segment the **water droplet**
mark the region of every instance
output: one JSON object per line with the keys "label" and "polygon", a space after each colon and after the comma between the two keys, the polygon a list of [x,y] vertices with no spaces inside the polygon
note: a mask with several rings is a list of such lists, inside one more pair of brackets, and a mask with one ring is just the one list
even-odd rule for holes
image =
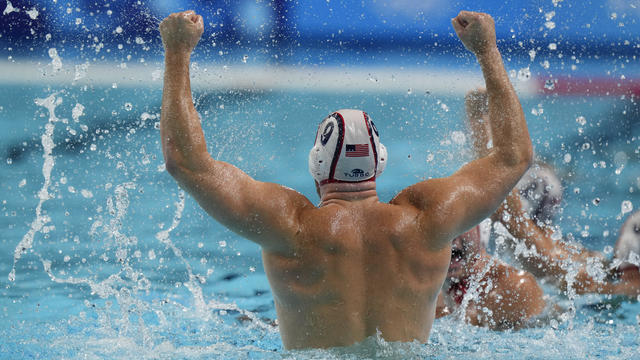
{"label": "water droplet", "polygon": [[37,18],[39,14],[39,12],[34,6],[31,10],[25,11],[29,16],[32,20],[38,19]]}
{"label": "water droplet", "polygon": [[115,30],[115,31],[117,34],[121,34],[123,31],[123,29],[119,26],[117,26]]}
{"label": "water droplet", "polygon": [[609,245],[608,245],[604,247],[603,252],[606,255],[610,255],[613,251],[613,247]]}
{"label": "water droplet", "polygon": [[534,60],[536,55],[536,51],[532,49],[532,50],[529,51],[530,60],[532,61]]}
{"label": "water droplet", "polygon": [[592,200],[593,205],[598,206],[601,200],[599,200],[601,199],[597,197]]}
{"label": "water droplet", "polygon": [[547,29],[551,30],[555,28],[556,26],[555,22],[551,21],[546,21],[548,22],[544,22],[546,23],[544,24]]}
{"label": "water droplet", "polygon": [[249,57],[248,55],[243,55],[242,60],[243,63],[247,63],[247,61]]}
{"label": "water droplet", "polygon": [[590,144],[588,143],[584,143],[581,148],[583,149],[581,150],[586,150],[590,149]]}
{"label": "water droplet", "polygon": [[134,106],[130,103],[128,102],[124,104],[124,109],[127,111],[131,111],[133,107]]}
{"label": "water droplet", "polygon": [[586,123],[586,118],[584,116],[580,116],[576,118],[576,122],[582,126],[584,126]]}
{"label": "water droplet", "polygon": [[223,241],[219,241],[218,244],[219,246],[223,248],[227,246],[227,245],[226,241],[222,240]]}
{"label": "water droplet", "polygon": [[565,163],[567,163],[571,162],[572,158],[571,154],[567,153],[564,155],[564,159],[563,159]]}
{"label": "water droplet", "polygon": [[453,143],[454,143],[458,145],[464,145],[466,142],[466,137],[464,133],[460,131],[453,131],[451,135],[451,136]]}
{"label": "water droplet", "polygon": [[517,78],[520,81],[528,81],[531,77],[531,72],[529,68],[530,67],[527,67],[523,68],[518,71]]}
{"label": "water droplet", "polygon": [[631,201],[627,200],[626,200],[621,203],[621,209],[622,215],[623,215],[632,211],[633,209],[633,205]]}
{"label": "water droplet", "polygon": [[555,43],[550,43],[548,46],[549,50],[556,50],[557,48],[557,44]]}
{"label": "water droplet", "polygon": [[549,90],[553,90],[555,87],[555,82],[553,80],[549,79],[545,81],[544,87]]}
{"label": "water droplet", "polygon": [[556,15],[555,11],[551,11],[547,13],[545,13],[545,20],[548,21],[549,21]]}

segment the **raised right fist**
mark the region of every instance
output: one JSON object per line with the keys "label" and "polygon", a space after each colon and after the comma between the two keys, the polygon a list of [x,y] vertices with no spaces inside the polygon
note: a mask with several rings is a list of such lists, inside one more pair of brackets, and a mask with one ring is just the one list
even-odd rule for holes
{"label": "raised right fist", "polygon": [[159,27],[165,51],[191,53],[198,42],[202,34],[204,29],[202,16],[196,15],[194,11],[185,11],[171,14],[160,23]]}
{"label": "raised right fist", "polygon": [[456,17],[452,19],[452,24],[456,33],[466,48],[470,51],[477,55],[482,55],[487,51],[496,47],[496,40],[494,19],[489,15],[484,13],[461,11]]}

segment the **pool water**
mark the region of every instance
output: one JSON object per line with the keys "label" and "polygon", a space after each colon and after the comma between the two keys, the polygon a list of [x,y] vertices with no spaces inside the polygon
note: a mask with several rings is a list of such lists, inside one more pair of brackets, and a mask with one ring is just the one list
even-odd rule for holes
{"label": "pool water", "polygon": [[[206,215],[189,196],[184,194],[164,169],[158,128],[161,94],[160,86],[147,87],[2,85],[0,89],[0,153],[0,218],[2,255],[0,259],[0,358],[217,358],[234,359],[257,358],[536,358],[540,359],[635,358],[640,352],[640,306],[637,301],[597,295],[569,298],[545,284],[548,300],[567,310],[563,315],[534,327],[518,331],[496,332],[467,325],[454,316],[435,321],[429,344],[391,344],[376,336],[348,349],[284,352],[274,320],[276,315],[258,247],[222,227]],[[307,157],[319,121],[338,108],[364,108],[377,124],[390,156],[386,172],[378,181],[379,197],[387,202],[401,189],[423,179],[449,175],[472,157],[463,120],[463,93],[357,92],[337,93],[275,90],[235,91],[198,91],[194,94],[211,153],[215,158],[231,162],[259,180],[277,182],[296,189],[316,202],[317,196],[307,169]],[[610,251],[626,213],[640,206],[640,109],[634,97],[588,97],[527,96],[522,101],[537,155],[555,165],[566,187],[560,222],[564,235],[592,249]]]}

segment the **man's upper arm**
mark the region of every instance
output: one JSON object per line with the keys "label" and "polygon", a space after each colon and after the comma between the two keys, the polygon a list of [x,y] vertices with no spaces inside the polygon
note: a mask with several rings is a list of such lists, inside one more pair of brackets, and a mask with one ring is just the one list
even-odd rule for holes
{"label": "man's upper arm", "polygon": [[293,241],[300,230],[300,215],[303,210],[314,208],[313,204],[301,194],[293,190],[277,184],[257,181],[236,167],[228,163],[208,158],[201,171],[195,172],[184,169],[170,171],[183,188],[191,194],[208,214],[230,229],[272,251],[287,252],[292,251]]}
{"label": "man's upper arm", "polygon": [[493,213],[509,192],[515,185],[527,168],[528,164],[520,164],[516,166],[506,166],[496,158],[495,154],[491,153],[487,156],[468,163],[450,177],[428,180],[409,187],[396,196],[392,202],[398,204],[407,203],[420,209],[423,214],[421,224],[425,232],[425,236],[437,247],[445,246],[456,236],[468,230]]}
{"label": "man's upper arm", "polygon": [[518,271],[514,269],[507,269],[496,281],[494,287],[487,295],[483,305],[492,310],[493,319],[491,326],[496,329],[518,328],[531,318],[541,313],[545,306],[545,302],[543,298],[544,292],[531,273],[523,271]]}

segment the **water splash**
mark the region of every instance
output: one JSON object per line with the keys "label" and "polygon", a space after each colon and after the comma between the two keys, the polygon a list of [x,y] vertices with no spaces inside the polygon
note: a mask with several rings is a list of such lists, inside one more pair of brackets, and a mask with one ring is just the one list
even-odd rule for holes
{"label": "water splash", "polygon": [[194,316],[205,321],[213,320],[213,311],[235,311],[245,316],[251,320],[252,327],[256,327],[267,330],[271,332],[277,331],[270,325],[266,323],[252,312],[243,309],[234,304],[230,304],[219,302],[212,300],[206,303],[202,289],[199,283],[205,280],[194,273],[190,264],[183,256],[181,250],[173,244],[170,238],[170,233],[179,226],[185,206],[185,193],[181,189],[178,194],[179,201],[174,204],[176,208],[171,226],[164,230],[159,231],[155,236],[157,240],[172,250],[175,256],[180,259],[186,268],[189,280],[183,285],[192,293],[195,310]]}
{"label": "water splash", "polygon": [[16,271],[15,267],[20,258],[32,247],[35,235],[42,230],[51,220],[49,216],[43,213],[42,208],[43,204],[53,196],[49,192],[49,188],[51,184],[51,172],[54,166],[55,162],[52,152],[55,145],[53,138],[53,134],[56,122],[60,121],[55,114],[55,108],[62,103],[62,98],[58,97],[56,92],[46,98],[35,100],[36,105],[44,107],[48,110],[49,114],[48,122],[45,125],[45,132],[41,137],[41,143],[43,147],[43,155],[44,161],[42,171],[44,180],[43,185],[38,194],[39,201],[35,211],[36,217],[32,222],[28,231],[23,237],[14,250],[14,259],[12,269],[8,276],[9,281],[15,281]]}
{"label": "water splash", "polygon": [[15,11],[15,12],[19,12],[21,10],[19,9],[14,8],[11,2],[7,0],[5,9],[4,10],[2,15],[6,15],[11,13]]}

